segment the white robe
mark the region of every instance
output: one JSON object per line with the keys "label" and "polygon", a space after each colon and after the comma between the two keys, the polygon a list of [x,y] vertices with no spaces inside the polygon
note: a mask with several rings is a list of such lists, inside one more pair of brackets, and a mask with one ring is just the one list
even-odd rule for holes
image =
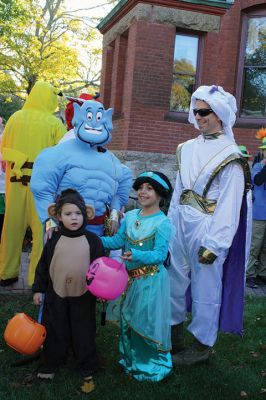
{"label": "white robe", "polygon": [[[188,205],[180,205],[179,201],[182,190],[191,189],[201,195],[214,169],[232,153],[239,153],[238,145],[223,134],[216,139],[212,140],[205,139],[202,135],[183,144],[181,151],[181,165],[177,176],[174,193],[170,205],[168,216],[176,229],[176,234],[170,243],[171,264],[169,270],[171,285],[172,317],[172,325],[178,324],[186,319],[186,291],[191,282],[192,304],[192,321],[188,329],[201,343],[211,346],[215,343],[217,336],[221,302],[223,265],[238,227],[244,188],[244,176],[242,167],[237,162],[231,162],[221,170],[214,180],[207,194],[207,198],[218,201],[213,215],[206,214]],[[213,264],[207,266],[198,262],[198,253],[200,246],[205,247],[217,256]]]}

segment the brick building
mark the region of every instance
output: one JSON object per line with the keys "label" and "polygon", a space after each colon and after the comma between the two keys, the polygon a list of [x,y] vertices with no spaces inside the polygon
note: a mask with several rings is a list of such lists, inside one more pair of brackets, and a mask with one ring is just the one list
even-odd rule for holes
{"label": "brick building", "polygon": [[125,160],[132,161],[138,157],[139,152],[155,153],[151,162],[165,163],[165,154],[174,154],[177,144],[195,136],[195,128],[187,123],[189,101],[191,93],[197,87],[203,84],[218,84],[236,96],[238,107],[237,121],[234,130],[237,143],[246,145],[252,154],[256,154],[259,142],[255,137],[256,130],[262,126],[266,126],[266,4],[264,0],[121,0],[117,5],[101,22],[97,27],[103,35],[103,61],[101,83],[101,95],[105,105],[114,108],[114,128],[111,148],[118,150]]}

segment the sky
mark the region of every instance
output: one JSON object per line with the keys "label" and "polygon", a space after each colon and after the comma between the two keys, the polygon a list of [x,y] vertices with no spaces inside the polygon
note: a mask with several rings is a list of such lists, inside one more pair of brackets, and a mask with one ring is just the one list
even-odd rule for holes
{"label": "sky", "polygon": [[85,15],[90,17],[94,17],[94,16],[102,18],[105,17],[114,6],[107,4],[107,0],[66,0],[65,3],[68,9],[71,10],[75,10],[80,9],[80,15]]}
{"label": "sky", "polygon": [[[69,11],[79,10],[76,15],[89,17],[94,18],[103,18],[110,12],[114,5],[108,4],[106,0],[65,0],[65,5]],[[97,37],[92,45],[99,49],[102,45],[102,37],[101,33],[97,29]],[[87,56],[88,58],[88,54],[85,49],[79,48],[79,57],[82,62],[86,64]],[[91,26],[97,26],[100,20],[94,21],[92,20]],[[95,65],[96,70],[101,68],[101,60]]]}

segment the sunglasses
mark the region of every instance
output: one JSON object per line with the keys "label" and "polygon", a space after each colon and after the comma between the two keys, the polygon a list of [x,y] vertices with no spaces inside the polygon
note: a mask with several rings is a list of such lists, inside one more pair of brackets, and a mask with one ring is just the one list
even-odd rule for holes
{"label": "sunglasses", "polygon": [[198,116],[204,117],[208,116],[211,113],[213,113],[213,110],[211,109],[193,109],[193,113],[195,117],[198,113],[200,115]]}

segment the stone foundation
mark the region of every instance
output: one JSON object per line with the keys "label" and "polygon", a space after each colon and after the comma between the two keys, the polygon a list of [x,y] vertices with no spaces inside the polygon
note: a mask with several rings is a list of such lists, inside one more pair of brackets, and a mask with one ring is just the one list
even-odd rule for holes
{"label": "stone foundation", "polygon": [[[126,165],[131,169],[134,179],[142,172],[151,170],[154,171],[158,171],[164,173],[169,179],[174,188],[176,176],[177,169],[176,156],[169,154],[143,152],[133,151],[118,151],[112,150],[113,153],[119,158],[122,163]],[[127,209],[137,208],[136,196],[136,192],[132,189],[129,202]]]}

